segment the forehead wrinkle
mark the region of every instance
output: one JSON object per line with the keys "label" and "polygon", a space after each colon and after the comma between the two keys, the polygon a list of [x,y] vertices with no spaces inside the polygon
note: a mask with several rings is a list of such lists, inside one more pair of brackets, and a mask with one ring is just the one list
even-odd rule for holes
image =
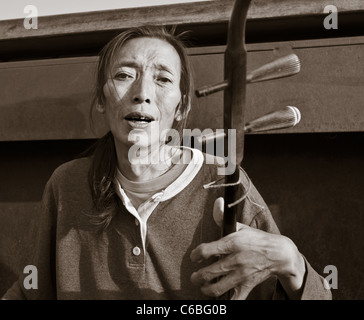
{"label": "forehead wrinkle", "polygon": [[167,64],[166,63],[156,62],[149,64],[137,63],[139,62],[126,60],[124,61],[120,61],[115,65],[112,67],[115,68],[128,67],[140,69],[144,70],[149,69],[155,69],[159,71],[163,71],[167,72],[172,75],[176,75],[176,72],[178,75],[178,70],[175,71],[175,69]]}
{"label": "forehead wrinkle", "polygon": [[[126,67],[132,67],[137,68],[141,70],[151,69],[153,68],[159,71],[165,71],[173,75],[177,75],[180,73],[181,67],[180,57],[173,47],[163,48],[149,49],[147,50],[143,48],[137,51],[138,52],[133,52],[136,48],[131,49],[127,48],[129,43],[127,43],[126,46],[122,47],[118,55],[116,64],[114,64],[113,68]],[[171,55],[171,48],[176,55]],[[174,60],[169,62],[168,59]]]}

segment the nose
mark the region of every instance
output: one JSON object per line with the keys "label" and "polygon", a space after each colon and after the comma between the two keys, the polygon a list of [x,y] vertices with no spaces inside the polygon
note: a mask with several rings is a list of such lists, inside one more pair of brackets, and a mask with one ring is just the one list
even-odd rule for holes
{"label": "nose", "polygon": [[152,85],[151,81],[147,79],[148,78],[142,76],[134,83],[132,97],[133,102],[138,104],[145,103],[150,104],[151,102],[152,95],[152,91],[151,87]]}

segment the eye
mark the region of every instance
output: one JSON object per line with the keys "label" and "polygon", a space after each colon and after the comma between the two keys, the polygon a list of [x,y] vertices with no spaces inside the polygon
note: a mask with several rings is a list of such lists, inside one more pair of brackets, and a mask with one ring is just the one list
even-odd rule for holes
{"label": "eye", "polygon": [[119,80],[123,80],[132,79],[133,77],[133,75],[129,73],[123,72],[119,72],[115,74],[114,79]]}
{"label": "eye", "polygon": [[158,77],[157,79],[159,82],[166,83],[172,83],[172,80],[167,77],[161,76],[162,77]]}

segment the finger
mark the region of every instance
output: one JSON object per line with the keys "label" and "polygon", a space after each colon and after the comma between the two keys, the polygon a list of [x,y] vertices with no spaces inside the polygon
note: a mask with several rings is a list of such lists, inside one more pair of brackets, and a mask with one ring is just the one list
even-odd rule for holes
{"label": "finger", "polygon": [[224,254],[228,254],[234,252],[234,248],[236,247],[235,241],[233,237],[226,236],[226,237],[220,239],[209,243],[203,243],[196,247],[191,253],[190,257],[193,262],[200,262],[204,260],[214,256],[218,256]]}
{"label": "finger", "polygon": [[250,275],[251,276],[246,276],[240,283],[240,285],[236,286],[234,289],[233,296],[232,294],[231,300],[246,300],[247,297],[254,287],[271,277],[271,273],[266,271],[265,272],[261,272],[258,276]]}
{"label": "finger", "polygon": [[239,224],[240,231],[232,233],[216,241],[208,243],[203,243],[196,247],[191,253],[190,257],[193,262],[200,262],[211,257],[223,255],[238,252],[236,251],[241,251],[242,247],[246,241],[250,242],[249,237],[249,230],[256,230],[244,224]]}
{"label": "finger", "polygon": [[246,299],[251,291],[252,289],[247,286],[243,285],[241,285],[239,286],[234,288],[233,293],[233,297],[232,295],[231,300],[246,300]]}
{"label": "finger", "polygon": [[224,203],[224,198],[222,197],[220,197],[215,200],[213,210],[213,217],[216,224],[221,228],[223,224]]}
{"label": "finger", "polygon": [[[222,197],[220,197],[215,200],[213,210],[213,217],[216,224],[221,228],[223,227],[224,206],[224,198]],[[236,230],[239,231],[243,229],[245,225],[241,223],[237,222],[237,225]]]}
{"label": "finger", "polygon": [[[203,286],[201,288],[202,293],[208,296],[213,297],[219,297],[230,290],[234,289],[235,288],[239,285],[239,280],[241,281],[238,275],[234,272],[230,272],[225,276],[221,277],[218,281],[211,283],[206,284]],[[251,290],[251,289],[246,287],[242,287],[239,291],[239,298],[243,298],[247,296]]]}
{"label": "finger", "polygon": [[220,259],[214,263],[206,267],[202,268],[195,272],[191,274],[191,282],[196,285],[200,285],[213,280],[218,277],[225,275],[231,271],[235,270],[235,265],[232,260],[231,256],[227,256],[225,257]]}

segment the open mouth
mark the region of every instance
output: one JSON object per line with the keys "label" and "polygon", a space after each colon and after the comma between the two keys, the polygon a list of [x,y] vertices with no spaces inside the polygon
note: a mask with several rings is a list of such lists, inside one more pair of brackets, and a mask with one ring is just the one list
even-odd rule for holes
{"label": "open mouth", "polygon": [[149,123],[155,120],[151,115],[144,113],[135,112],[128,114],[124,119],[128,121],[143,123]]}

